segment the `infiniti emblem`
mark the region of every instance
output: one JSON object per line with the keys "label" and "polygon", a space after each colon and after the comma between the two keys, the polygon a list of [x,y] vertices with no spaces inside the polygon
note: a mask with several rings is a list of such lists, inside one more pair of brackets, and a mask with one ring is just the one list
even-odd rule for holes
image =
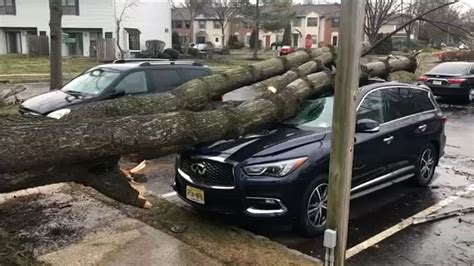
{"label": "infiniti emblem", "polygon": [[206,168],[204,164],[200,163],[195,163],[191,165],[191,169],[193,172],[202,176],[203,175],[206,173]]}

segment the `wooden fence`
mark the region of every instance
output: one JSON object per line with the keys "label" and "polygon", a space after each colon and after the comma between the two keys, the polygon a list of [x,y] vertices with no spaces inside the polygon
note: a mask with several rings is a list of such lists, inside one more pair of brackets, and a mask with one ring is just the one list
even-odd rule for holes
{"label": "wooden fence", "polygon": [[47,36],[38,36],[28,35],[30,36],[26,36],[27,45],[28,49],[28,54],[31,56],[49,56],[49,37]]}
{"label": "wooden fence", "polygon": [[116,45],[115,43],[115,39],[111,38],[99,38],[97,41],[97,60],[100,62],[108,62],[112,61],[116,59],[115,49]]}

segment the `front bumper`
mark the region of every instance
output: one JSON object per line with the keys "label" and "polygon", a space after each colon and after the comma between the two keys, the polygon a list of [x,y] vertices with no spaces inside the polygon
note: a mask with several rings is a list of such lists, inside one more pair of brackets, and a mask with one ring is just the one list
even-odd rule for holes
{"label": "front bumper", "polygon": [[[284,192],[272,190],[272,193],[260,192],[254,189],[247,191],[240,182],[233,188],[223,188],[207,187],[193,183],[189,176],[180,169],[177,169],[175,183],[173,187],[181,199],[196,208],[201,210],[224,214],[239,215],[245,215],[251,217],[280,217],[289,215],[288,201],[284,197]],[[188,199],[186,194],[187,186],[193,187],[203,191],[205,204],[201,204]],[[261,187],[266,191],[271,190]]]}

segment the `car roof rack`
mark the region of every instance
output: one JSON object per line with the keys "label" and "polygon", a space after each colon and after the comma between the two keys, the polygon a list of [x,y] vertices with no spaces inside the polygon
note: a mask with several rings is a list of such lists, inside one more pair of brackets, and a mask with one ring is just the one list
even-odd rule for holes
{"label": "car roof rack", "polygon": [[150,58],[132,58],[128,59],[118,59],[112,62],[115,64],[125,63],[136,62],[156,62],[167,61],[171,61],[168,59]]}
{"label": "car roof rack", "polygon": [[155,62],[144,62],[138,65],[141,66],[145,66],[162,65],[183,65],[200,66],[204,66],[202,63],[193,61],[177,61],[167,60],[169,61]]}

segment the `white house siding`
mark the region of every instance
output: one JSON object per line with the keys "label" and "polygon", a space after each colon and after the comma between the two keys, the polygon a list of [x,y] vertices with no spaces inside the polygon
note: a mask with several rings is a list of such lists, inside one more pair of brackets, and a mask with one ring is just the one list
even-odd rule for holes
{"label": "white house siding", "polygon": [[[113,37],[116,38],[116,33],[115,14],[119,15],[124,4],[125,0],[79,0],[79,15],[64,15],[62,21],[62,25],[64,33],[79,34],[82,39],[82,56],[89,56],[90,40],[99,37],[103,37],[106,32],[111,32]],[[157,39],[165,41],[167,47],[171,47],[171,10],[168,0],[139,0],[139,3],[134,7],[127,10],[122,25],[123,28],[136,28],[141,31],[140,40],[141,49],[145,50],[145,40]],[[21,32],[21,53],[27,53],[26,40],[26,29],[36,28],[38,33],[44,30],[49,37],[49,0],[16,0],[16,15],[0,15],[0,53],[7,53],[6,40],[6,31],[13,30]],[[126,45],[126,50],[128,46],[128,35],[122,34],[121,39]],[[69,53],[67,46],[63,44],[63,55],[68,57]]]}
{"label": "white house siding", "polygon": [[[145,41],[149,40],[160,40],[165,42],[167,47],[171,47],[171,34],[172,30],[171,25],[171,8],[168,0],[139,0],[139,2],[125,11],[122,24],[121,35],[125,38],[121,38],[122,47],[128,50],[128,34],[123,28],[135,28],[140,30],[140,47],[142,51],[146,49]],[[119,17],[124,5],[125,0],[116,0],[117,17]]]}

